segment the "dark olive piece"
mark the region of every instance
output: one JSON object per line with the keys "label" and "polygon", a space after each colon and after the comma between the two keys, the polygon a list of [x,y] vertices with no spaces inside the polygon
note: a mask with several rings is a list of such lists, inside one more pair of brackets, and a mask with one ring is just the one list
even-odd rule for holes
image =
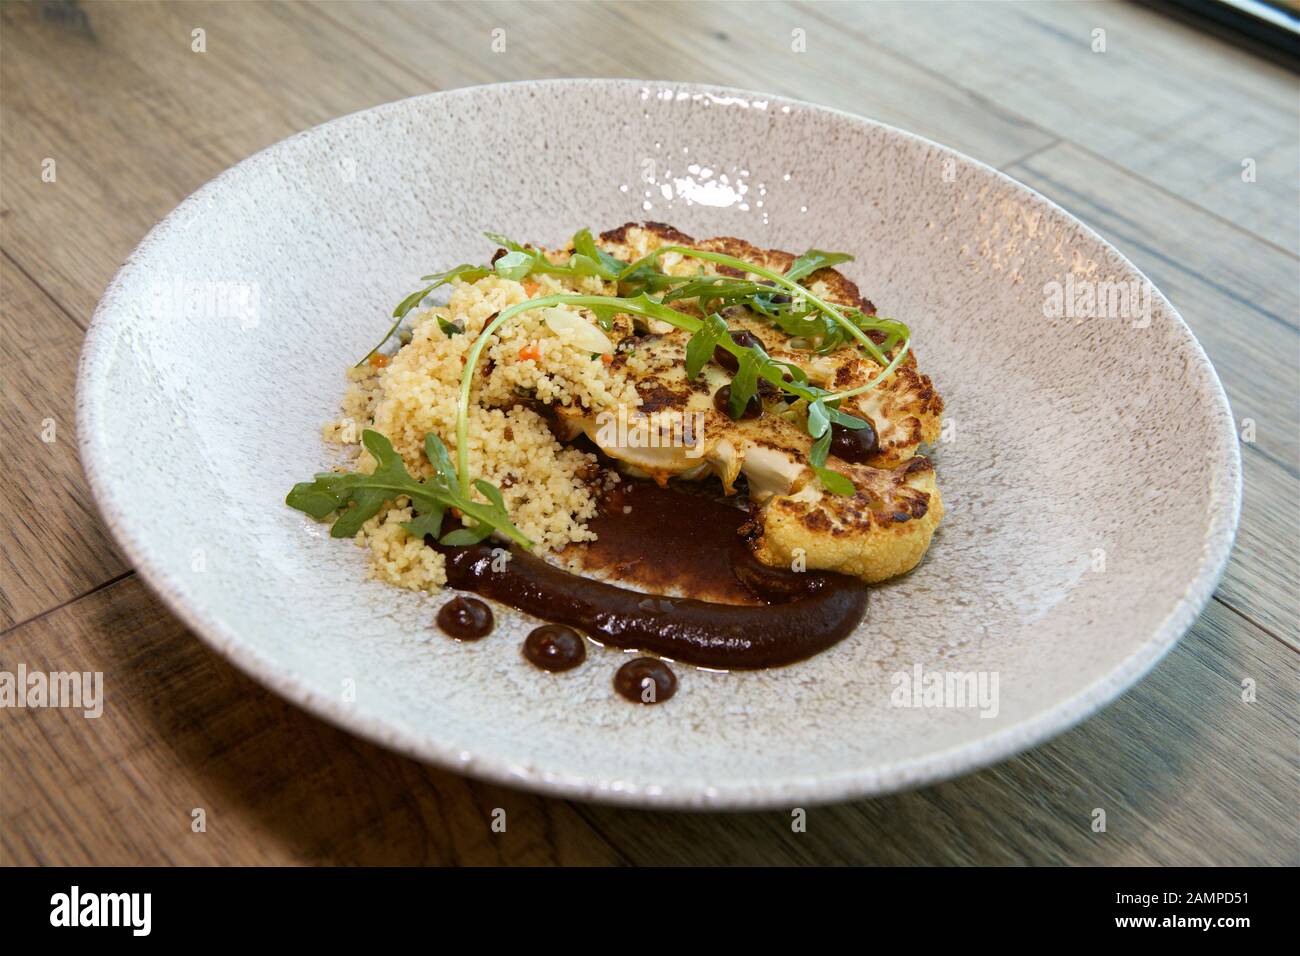
{"label": "dark olive piece", "polygon": [[463,596],[458,596],[445,603],[436,616],[437,625],[446,633],[460,640],[478,640],[490,633],[494,624],[493,616],[491,610],[483,601]]}
{"label": "dark olive piece", "polygon": [[[724,414],[733,418],[730,405],[731,397],[731,385],[724,385],[715,393],[714,400],[715,407]],[[750,419],[757,418],[762,412],[762,404],[756,393],[748,401],[739,418],[744,419]]]}
{"label": "dark olive piece", "polygon": [[878,451],[878,438],[873,425],[869,422],[864,428],[852,429],[837,423],[831,425],[832,433],[830,453],[846,462],[855,463],[865,463]]}
{"label": "dark olive piece", "polygon": [[[741,330],[729,333],[733,342],[743,348],[758,348],[766,351],[764,344],[757,336],[747,331]],[[738,358],[719,344],[715,349],[713,356],[714,360],[724,368],[733,373],[738,372],[739,364]]]}
{"label": "dark olive piece", "polygon": [[[758,394],[763,397],[768,398],[774,398],[785,395],[784,391],[779,386],[760,376],[758,380]],[[793,376],[790,371],[786,370],[782,372],[782,378],[784,382],[788,383],[793,380]],[[786,400],[794,400],[789,398]]]}
{"label": "dark olive piece", "polygon": [[[790,295],[783,293],[774,293],[769,296],[770,301],[774,304],[778,304],[782,305],[791,303],[792,299]],[[759,284],[772,288],[776,288],[776,283],[770,280],[760,280]]]}

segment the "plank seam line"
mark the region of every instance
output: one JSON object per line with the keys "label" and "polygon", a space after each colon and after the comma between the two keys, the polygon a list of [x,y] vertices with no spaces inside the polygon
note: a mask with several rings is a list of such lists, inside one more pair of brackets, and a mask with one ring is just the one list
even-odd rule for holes
{"label": "plank seam line", "polygon": [[585,804],[572,801],[566,801],[580,819],[596,834],[598,838],[612,849],[618,859],[630,867],[639,867],[639,864],[626,853],[623,848],[615,843],[612,838],[597,821],[593,819],[589,812],[591,808]]}
{"label": "plank seam line", "polygon": [[1065,140],[1072,146],[1098,162],[1109,167],[1122,175],[1135,179],[1159,193],[1174,201],[1203,213],[1220,224],[1242,235],[1255,240],[1288,257],[1300,261],[1300,250],[1284,248],[1269,238],[1225,217],[1220,214],[1170,190],[1157,182],[1123,166],[1114,160],[1080,143],[1070,140]]}
{"label": "plank seam line", "polygon": [[[1,638],[20,628],[40,620],[68,606],[109,587],[135,574],[135,570],[131,568],[100,584],[95,586],[84,592],[65,600],[30,617],[12,624],[0,631]],[[174,616],[167,608],[163,610],[170,616]]]}
{"label": "plank seam line", "polygon": [[418,83],[423,92],[441,91],[441,87],[419,73],[413,68],[393,56],[392,52],[377,45],[350,25],[335,18],[327,12],[328,6],[312,6],[316,13],[339,30],[352,37]]}
{"label": "plank seam line", "polygon": [[1061,138],[1054,138],[1052,141],[1035,148],[1022,155],[1004,163],[996,168],[1005,173],[1009,167],[1017,165],[1035,157],[1042,153],[1055,147],[1067,141]]}
{"label": "plank seam line", "polygon": [[[856,30],[829,20],[813,6],[799,1],[798,6],[807,10],[810,15],[826,25],[835,27],[853,35],[860,42],[876,50],[896,56],[949,86],[996,107],[1008,116],[1049,135],[1060,135],[1055,131],[1017,112],[910,56],[873,41]],[[1238,233],[1252,238],[1294,259],[1300,259],[1300,251],[1285,249],[1269,239],[1185,197],[1171,191],[1135,172],[1095,152],[1083,145],[1062,136],[1061,141],[1068,143],[1096,160],[1178,202],[1201,212]]]}
{"label": "plank seam line", "polygon": [[74,325],[78,329],[84,333],[88,328],[88,323],[84,324],[58,299],[21,264],[7,249],[0,249],[4,256],[19,272],[29,282],[60,312],[66,316]]}
{"label": "plank seam line", "polygon": [[1296,655],[1300,656],[1300,649],[1290,643],[1271,629],[1257,621],[1253,620],[1249,615],[1224,599],[1216,592],[1211,598],[1253,627],[1259,630],[1273,639]]}

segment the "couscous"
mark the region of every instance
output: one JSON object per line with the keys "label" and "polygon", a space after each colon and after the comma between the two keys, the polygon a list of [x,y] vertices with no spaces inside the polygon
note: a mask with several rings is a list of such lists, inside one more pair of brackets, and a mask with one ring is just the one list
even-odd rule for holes
{"label": "couscous", "polygon": [[[350,382],[340,416],[323,427],[323,438],[345,450],[341,466],[295,487],[286,500],[367,549],[374,575],[399,587],[431,592],[456,581],[484,583],[468,555],[490,539],[534,560],[592,542],[592,521],[621,482],[651,479],[660,486],[704,479],[747,507],[748,519],[735,529],[756,561],[770,568],[853,576],[870,584],[903,573],[920,561],[944,512],[932,466],[917,448],[938,438],[942,403],[929,378],[917,370],[906,325],[883,317],[835,267],[849,256],[812,250],[798,257],[730,239],[695,240],[665,225],[628,224],[594,239],[585,229],[563,248],[547,251],[488,234],[499,247],[489,263],[432,275],[396,308],[390,336],[346,373]],[[618,644],[610,623],[589,625]],[[512,603],[508,587],[482,590]],[[481,613],[467,605],[456,610],[463,617]],[[571,646],[550,635],[547,648]]]}

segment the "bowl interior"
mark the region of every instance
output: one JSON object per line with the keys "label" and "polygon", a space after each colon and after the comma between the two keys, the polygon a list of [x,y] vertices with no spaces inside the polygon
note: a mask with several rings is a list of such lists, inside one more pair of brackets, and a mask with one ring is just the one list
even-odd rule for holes
{"label": "bowl interior", "polygon": [[[483,87],[421,97],[347,117],[282,142],[234,168],[194,195],[145,240],[104,297],[85,350],[80,391],[83,456],[104,515],[143,574],[201,636],[272,687],[334,721],[408,752],[493,778],[589,797],[669,804],[778,804],[889,790],[973,768],[1062,730],[1134,681],[1179,637],[1210,593],[1229,548],[1237,509],[1237,462],[1230,417],[1215,375],[1178,315],[1150,288],[1145,316],[1088,318],[1044,314],[1050,283],[1145,281],[1116,251],[1049,202],[984,166],[922,139],[854,117],[777,98],[669,84],[569,81]],[[431,627],[441,597],[401,592],[366,578],[364,553],[282,504],[286,490],[331,460],[318,435],[345,391],[344,370],[382,335],[391,309],[423,274],[491,254],[483,229],[554,245],[585,225],[598,231],[638,219],[665,221],[694,236],[735,235],[769,248],[851,250],[858,258],[844,268],[882,312],[910,323],[920,364],[946,398],[946,437],[932,450],[948,512],[922,567],[875,592],[861,633],[811,661],[771,672],[723,674],[680,668],[681,690],[666,706],[634,708],[611,691],[619,653],[599,652],[569,675],[545,675],[522,662],[518,645],[532,622],[501,608],[496,635],[476,645],[455,645]],[[900,707],[920,674],[984,674],[996,707]]]}

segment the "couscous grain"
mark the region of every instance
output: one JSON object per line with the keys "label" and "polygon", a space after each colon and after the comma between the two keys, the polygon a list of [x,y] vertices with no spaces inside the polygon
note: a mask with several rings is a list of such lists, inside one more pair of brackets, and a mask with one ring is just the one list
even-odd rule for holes
{"label": "couscous grain", "polygon": [[[528,312],[493,336],[474,377],[474,401],[470,408],[468,452],[471,472],[499,487],[514,524],[545,552],[593,538],[585,525],[596,513],[598,491],[618,477],[600,468],[594,455],[560,444],[532,403],[571,405],[597,411],[622,405],[632,410],[641,402],[625,368],[615,367],[552,330],[543,315]],[[550,275],[530,279],[527,284],[490,275],[475,282],[456,282],[447,305],[424,310],[413,317],[410,342],[390,356],[350,369],[341,418],[324,426],[323,438],[352,450],[357,470],[371,472],[375,464],[360,444],[361,431],[371,427],[388,437],[413,477],[426,477],[433,471],[423,451],[426,433],[435,432],[455,454],[457,393],[470,344],[491,318],[503,309],[536,296],[567,292],[602,294],[605,285],[593,277],[565,283]],[[372,573],[388,583],[410,589],[433,590],[446,581],[443,556],[400,526],[413,517],[409,502],[401,498],[366,523],[356,537],[357,544],[370,550]],[[588,322],[574,310],[576,321]]]}

